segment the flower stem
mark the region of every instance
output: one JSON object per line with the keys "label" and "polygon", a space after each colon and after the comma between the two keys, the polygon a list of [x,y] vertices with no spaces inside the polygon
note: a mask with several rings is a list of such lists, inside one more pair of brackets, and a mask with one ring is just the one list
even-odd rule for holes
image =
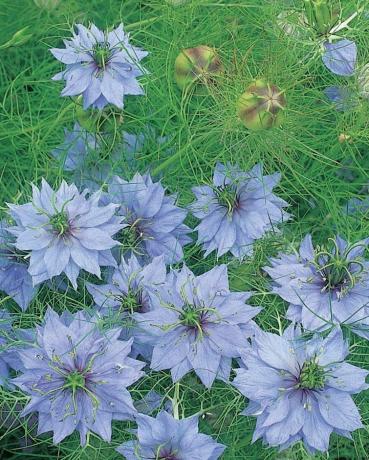
{"label": "flower stem", "polygon": [[174,396],[172,400],[173,410],[173,415],[176,420],[179,420],[179,396],[180,384],[178,381],[175,385],[174,392]]}

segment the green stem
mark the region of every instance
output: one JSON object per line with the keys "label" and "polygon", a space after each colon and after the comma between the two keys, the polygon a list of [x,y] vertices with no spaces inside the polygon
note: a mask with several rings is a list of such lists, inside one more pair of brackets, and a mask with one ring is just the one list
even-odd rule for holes
{"label": "green stem", "polygon": [[174,392],[174,396],[172,400],[173,408],[173,415],[176,420],[179,420],[179,398],[180,384],[178,381],[175,385]]}

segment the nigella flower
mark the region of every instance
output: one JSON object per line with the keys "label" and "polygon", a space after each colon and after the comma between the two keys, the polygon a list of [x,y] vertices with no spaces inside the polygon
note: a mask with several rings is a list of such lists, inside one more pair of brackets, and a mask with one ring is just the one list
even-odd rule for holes
{"label": "nigella flower", "polygon": [[166,267],[164,261],[164,256],[155,257],[152,262],[146,265],[142,266],[133,254],[127,262],[123,257],[121,263],[117,269],[115,269],[108,281],[108,284],[98,285],[88,283],[87,288],[95,302],[101,315],[106,316],[111,323],[123,327],[121,339],[126,340],[133,336],[132,357],[140,354],[146,358],[149,358],[151,351],[151,347],[140,343],[135,336],[137,326],[133,318],[134,312],[144,313],[152,309],[152,303],[151,298],[156,287],[164,283],[166,279]]}
{"label": "nigella flower", "polygon": [[193,460],[197,459],[206,460],[217,460],[227,447],[213,440],[210,436],[198,432],[198,417],[194,416],[178,420],[163,410],[155,418],[145,415],[138,415],[137,420],[138,429],[137,432],[137,440],[123,443],[117,450],[120,453],[128,460],[150,460],[154,459],[171,460]]}
{"label": "nigella flower", "polygon": [[197,277],[186,267],[169,273],[166,285],[157,287],[153,300],[155,308],[147,313],[138,313],[134,315],[139,327],[137,334],[141,340],[153,345],[151,368],[155,370],[170,369],[173,381],[177,381],[193,369],[199,377],[204,385],[210,388],[216,377],[226,380],[229,378],[231,359],[239,356],[239,349],[247,345],[247,338],[254,333],[254,325],[251,320],[261,309],[244,304],[252,293],[242,292],[229,292],[227,265],[221,265]]}
{"label": "nigella flower", "polygon": [[59,316],[52,310],[48,309],[43,326],[37,328],[36,343],[27,349],[18,352],[24,366],[23,374],[11,381],[32,398],[22,412],[22,416],[35,412],[39,412],[38,427],[38,434],[53,430],[53,442],[58,443],[76,430],[80,433],[81,444],[85,444],[88,431],[93,431],[105,440],[110,441],[112,420],[123,420],[132,419],[136,412],[128,388],[144,374],[140,370],[144,364],[128,357],[131,347],[132,340],[126,342],[119,340],[120,330],[116,329],[101,334],[96,323],[99,318],[90,318],[82,312],[72,315]]}
{"label": "nigella flower", "polygon": [[17,251],[14,245],[15,239],[8,231],[9,225],[6,221],[0,221],[0,291],[4,292],[8,295],[20,306],[23,311],[27,309],[32,300],[37,293],[37,289],[33,287],[32,278],[28,271],[28,264],[26,260],[26,254]]}
{"label": "nigella flower", "polygon": [[5,309],[0,309],[0,385],[8,385],[9,369],[9,345],[12,334],[12,319],[9,313]]}
{"label": "nigella flower", "polygon": [[89,29],[80,24],[76,24],[77,33],[73,33],[73,39],[64,41],[66,48],[62,49],[55,48],[51,49],[52,54],[60,61],[66,65],[66,69],[53,77],[54,80],[66,80],[66,86],[62,92],[62,96],[73,96],[82,95],[85,110],[91,106],[101,109],[109,103],[113,104],[119,108],[123,108],[123,99],[125,95],[140,95],[144,93],[136,78],[144,74],[144,70],[140,65],[140,61],[149,53],[129,44],[129,35],[124,32],[122,24],[110,32],[103,32],[92,24]]}
{"label": "nigella flower", "polygon": [[359,333],[359,325],[367,322],[369,307],[369,262],[364,260],[363,255],[369,239],[350,244],[338,236],[328,240],[328,246],[319,246],[313,247],[311,235],[307,235],[302,242],[298,254],[281,254],[277,257],[270,260],[271,266],[263,269],[270,275],[274,282],[272,291],[291,304],[286,316],[293,321],[301,322],[306,329],[311,330],[323,329],[334,323],[350,323],[355,326],[355,331]]}
{"label": "nigella flower", "polygon": [[83,166],[87,157],[90,152],[100,149],[101,146],[97,138],[83,128],[76,122],[74,125],[73,130],[69,131],[65,128],[65,138],[63,143],[51,152],[54,157],[62,162],[64,171],[73,171]]}
{"label": "nigella flower", "polygon": [[355,73],[355,69],[357,56],[357,48],[355,42],[346,39],[342,39],[334,43],[330,43],[328,42],[324,43],[325,51],[322,57],[323,62],[326,67],[333,73],[340,76],[351,76]]}
{"label": "nigella flower", "polygon": [[356,105],[356,101],[354,95],[350,89],[346,87],[332,86],[325,89],[324,93],[327,97],[334,105],[337,110],[342,112],[354,108]]}
{"label": "nigella flower", "polygon": [[198,232],[198,243],[202,244],[205,251],[205,257],[213,251],[217,250],[217,255],[221,256],[229,251],[236,257],[241,258],[251,255],[254,241],[260,238],[268,231],[274,229],[275,225],[288,219],[289,215],[282,209],[287,206],[286,202],[272,193],[273,189],[280,181],[280,174],[276,173],[272,175],[263,176],[262,165],[258,164],[247,172],[242,172],[238,166],[224,165],[218,163],[215,168],[212,185],[197,186],[192,189],[197,200],[190,205],[190,209],[194,215],[202,221],[196,228]]}
{"label": "nigella flower", "polygon": [[357,198],[353,198],[349,200],[348,201],[344,207],[344,209],[345,213],[349,215],[360,214],[366,214],[369,210],[369,197],[362,199]]}
{"label": "nigella flower", "polygon": [[140,258],[152,258],[163,254],[167,263],[179,262],[183,257],[183,246],[192,241],[188,234],[191,229],[182,223],[188,213],[176,205],[176,196],[165,195],[165,190],[160,182],[153,182],[149,174],[141,175],[137,173],[131,181],[125,181],[117,176],[113,177],[109,185],[109,199],[114,203],[120,203],[118,214],[124,218],[123,229],[120,233],[119,240],[122,244],[121,248],[124,254],[133,253]]}
{"label": "nigella flower", "polygon": [[301,440],[309,452],[328,451],[330,436],[333,432],[349,438],[352,431],[363,427],[358,410],[351,396],[369,387],[364,381],[369,372],[344,361],[348,353],[347,343],[343,340],[342,331],[334,329],[325,339],[317,335],[307,341],[290,326],[282,336],[261,331],[257,332],[251,348],[242,355],[243,367],[236,370],[237,375],[232,384],[251,401],[242,415],[257,415],[257,423],[253,438],[253,442],[260,438],[270,446],[279,446],[284,449]]}
{"label": "nigella flower", "polygon": [[17,224],[8,230],[16,237],[15,247],[20,251],[30,251],[30,259],[29,272],[32,276],[34,286],[64,272],[76,290],[77,278],[81,268],[100,277],[100,266],[115,266],[116,264],[110,250],[119,243],[111,238],[122,228],[121,219],[114,214],[118,205],[110,204],[103,206],[98,205],[102,193],[97,192],[87,198],[87,189],[81,194],[74,184],[68,185],[63,181],[58,191],[53,191],[46,181],[42,179],[42,185],[40,189],[33,185],[33,201],[22,205],[9,205],[11,215]]}

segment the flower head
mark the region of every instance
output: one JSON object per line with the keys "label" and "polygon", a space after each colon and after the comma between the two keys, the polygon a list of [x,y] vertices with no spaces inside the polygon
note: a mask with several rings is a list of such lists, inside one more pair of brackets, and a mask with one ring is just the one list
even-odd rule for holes
{"label": "flower head", "polygon": [[235,257],[242,258],[251,254],[254,241],[260,238],[277,224],[288,219],[289,215],[282,209],[288,204],[271,192],[280,180],[280,173],[263,177],[262,166],[258,164],[248,172],[243,172],[236,166],[218,164],[215,169],[212,185],[199,186],[192,188],[197,200],[190,205],[191,212],[202,221],[196,228],[198,232],[198,243],[202,244],[206,256],[216,249],[218,257],[230,251]]}
{"label": "flower head", "polygon": [[137,173],[130,182],[115,176],[109,185],[109,199],[114,203],[120,203],[118,214],[124,218],[123,224],[124,228],[119,235],[119,241],[123,244],[121,248],[124,254],[132,253],[140,258],[149,259],[163,254],[167,263],[179,262],[183,257],[183,246],[192,241],[188,235],[190,228],[183,224],[187,212],[175,205],[176,197],[165,195],[165,190],[160,182],[153,182],[149,174],[141,175]]}
{"label": "flower head", "polygon": [[12,320],[10,315],[5,309],[0,309],[0,385],[8,385],[9,367],[9,360],[10,354],[9,349],[9,345],[12,334]]}
{"label": "flower head", "polygon": [[323,62],[326,67],[333,73],[340,76],[351,76],[355,73],[355,69],[357,56],[357,48],[355,42],[346,39],[342,39],[334,43],[330,43],[328,42],[324,43],[325,51],[322,57]]}
{"label": "flower head", "polygon": [[330,434],[333,432],[350,438],[350,432],[362,427],[360,415],[351,395],[369,388],[364,379],[369,372],[343,361],[348,353],[348,347],[339,329],[335,329],[324,339],[317,335],[306,342],[297,330],[290,326],[282,336],[260,331],[256,333],[250,349],[242,355],[243,367],[236,370],[237,375],[232,384],[251,401],[242,415],[256,415],[258,420],[252,441],[262,438],[264,442],[272,446],[280,446],[282,450],[302,439],[309,452],[328,451]]}
{"label": "flower head", "polygon": [[338,236],[329,240],[327,246],[319,246],[313,247],[311,236],[307,235],[302,242],[298,254],[281,254],[276,258],[270,259],[271,267],[263,268],[272,278],[274,282],[273,291],[291,304],[287,314],[289,319],[302,323],[307,330],[315,330],[328,327],[333,323],[352,323],[355,327],[355,332],[359,333],[359,324],[367,322],[369,307],[369,262],[364,260],[363,255],[368,239],[353,244],[349,244]]}
{"label": "flower head", "polygon": [[168,460],[193,460],[197,459],[206,460],[214,460],[218,459],[225,449],[225,446],[216,442],[209,436],[198,432],[198,416],[177,420],[171,415],[162,410],[155,418],[145,415],[138,415],[137,420],[138,429],[137,432],[137,440],[124,443],[116,450],[120,453],[128,460],[149,460],[153,459]]}
{"label": "flower head", "polygon": [[16,250],[14,245],[15,239],[8,231],[9,225],[6,221],[0,221],[0,290],[5,292],[8,295],[20,306],[22,310],[26,310],[36,294],[37,289],[33,287],[32,278],[28,271],[28,264],[26,258],[27,254]]}
{"label": "flower head", "polygon": [[37,328],[36,342],[27,349],[18,352],[24,366],[23,374],[11,381],[32,398],[22,412],[23,416],[36,411],[39,413],[38,434],[53,430],[53,440],[56,444],[76,430],[80,433],[81,444],[85,444],[87,431],[93,431],[107,441],[111,439],[111,421],[132,419],[135,412],[131,396],[126,388],[137,381],[143,374],[140,370],[145,364],[128,357],[131,347],[132,340],[126,342],[119,340],[120,330],[114,329],[102,334],[97,327],[98,318],[90,318],[82,312],[72,315],[65,314],[60,317],[53,310],[48,310],[43,326]]}
{"label": "flower head", "polygon": [[349,110],[355,107],[357,103],[355,96],[351,90],[347,87],[339,86],[331,86],[324,89],[324,93],[327,97],[333,104],[338,111],[344,111]]}
{"label": "flower head", "polygon": [[64,41],[66,48],[62,49],[55,48],[51,49],[52,54],[60,61],[66,65],[66,69],[53,77],[54,80],[66,80],[66,86],[62,92],[62,96],[73,96],[82,95],[85,110],[91,106],[101,109],[109,103],[113,104],[119,108],[123,108],[123,99],[125,95],[140,95],[144,93],[136,78],[144,74],[144,70],[138,63],[149,53],[129,44],[129,35],[125,34],[122,24],[110,32],[103,32],[92,24],[89,29],[78,23],[77,33],[73,33],[73,39]]}
{"label": "flower head", "polygon": [[33,201],[22,205],[9,205],[10,214],[17,224],[8,230],[16,236],[15,247],[20,250],[30,252],[30,259],[29,272],[32,276],[34,286],[64,272],[76,289],[77,279],[81,268],[100,277],[100,266],[116,266],[115,262],[110,249],[120,243],[111,238],[122,228],[120,218],[114,215],[118,205],[112,204],[100,207],[99,202],[101,194],[97,192],[86,198],[87,189],[81,194],[74,184],[68,185],[63,181],[58,191],[53,191],[46,181],[42,180],[41,188],[33,187]]}
{"label": "flower head", "polygon": [[196,277],[187,267],[170,273],[166,284],[158,287],[153,298],[155,309],[146,313],[136,313],[135,318],[139,327],[137,334],[141,340],[153,345],[151,368],[155,370],[170,369],[173,381],[177,381],[184,375],[193,369],[206,387],[211,387],[216,377],[228,380],[230,369],[231,359],[239,356],[239,349],[246,345],[247,339],[254,331],[252,319],[261,309],[244,303],[252,294],[245,292],[233,293],[229,291],[227,268],[224,264]]}
{"label": "flower head", "polygon": [[151,298],[156,288],[165,282],[166,278],[166,268],[163,256],[155,257],[152,262],[146,265],[142,266],[133,254],[127,261],[123,258],[119,267],[114,270],[107,284],[97,285],[88,283],[87,288],[95,302],[101,315],[106,316],[111,323],[123,328],[121,338],[126,340],[133,336],[134,339],[131,356],[135,356],[139,354],[147,358],[151,355],[151,347],[145,344],[141,344],[136,336],[136,332],[137,326],[132,315],[136,312],[144,313],[152,310],[152,302]]}

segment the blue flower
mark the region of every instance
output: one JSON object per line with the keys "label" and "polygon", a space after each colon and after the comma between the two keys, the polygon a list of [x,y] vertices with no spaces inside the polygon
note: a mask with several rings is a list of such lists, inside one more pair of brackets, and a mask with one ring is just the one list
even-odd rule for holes
{"label": "blue flower", "polygon": [[356,102],[354,96],[352,92],[349,88],[345,87],[336,86],[332,86],[325,89],[324,93],[327,97],[335,106],[336,110],[340,111],[344,111],[352,109],[356,106]]}
{"label": "blue flower", "polygon": [[351,76],[355,73],[355,69],[357,56],[357,48],[355,42],[346,39],[342,39],[334,43],[330,43],[328,42],[324,43],[325,51],[322,57],[323,62],[326,67],[333,73],[340,76]]}
{"label": "blue flower", "polygon": [[100,314],[107,317],[110,324],[120,325],[123,329],[121,338],[127,341],[130,337],[134,338],[131,357],[140,354],[148,359],[151,355],[152,348],[145,344],[141,344],[135,335],[137,327],[133,318],[134,311],[142,313],[152,310],[152,302],[151,298],[156,288],[165,282],[166,278],[166,267],[164,261],[164,256],[155,257],[152,262],[144,266],[139,263],[136,257],[133,254],[127,262],[123,257],[121,263],[109,278],[108,284],[97,285],[88,283],[87,288],[94,300],[98,308]]}
{"label": "blue flower", "polygon": [[219,458],[225,449],[225,446],[216,442],[209,436],[198,432],[198,416],[178,420],[164,411],[158,414],[156,418],[145,415],[138,415],[137,420],[138,429],[137,432],[137,440],[124,443],[116,449],[128,460],[150,460],[154,459],[171,460],[215,460]]}
{"label": "blue flower", "polygon": [[53,431],[53,443],[58,443],[76,430],[80,433],[81,444],[85,444],[88,431],[94,431],[106,441],[111,439],[111,420],[131,420],[136,413],[131,396],[127,388],[134,383],[144,374],[141,369],[145,364],[128,357],[131,347],[132,340],[125,342],[118,339],[121,331],[117,328],[102,334],[96,324],[99,318],[90,318],[82,312],[73,315],[64,313],[61,317],[49,308],[45,317],[44,324],[37,328],[36,342],[27,349],[18,352],[24,366],[23,374],[11,381],[32,398],[22,412],[22,416],[35,412],[39,413],[37,434]]}
{"label": "blue flower", "polygon": [[77,123],[75,123],[72,131],[65,130],[65,139],[63,143],[51,152],[52,155],[61,162],[65,171],[74,171],[80,168],[84,165],[89,153],[100,149],[101,145],[96,136],[92,135]]}
{"label": "blue flower", "polygon": [[313,247],[311,236],[307,235],[302,242],[298,254],[281,254],[276,258],[270,260],[271,266],[263,269],[270,275],[274,282],[272,291],[291,304],[286,315],[291,320],[302,323],[305,329],[312,330],[324,329],[333,324],[351,324],[355,332],[361,335],[368,328],[369,298],[369,262],[362,257],[368,243],[368,239],[349,244],[338,236],[334,239],[329,240],[330,245]]}
{"label": "blue flower", "polygon": [[0,386],[4,385],[8,386],[9,368],[9,359],[11,355],[10,348],[10,344],[12,336],[12,319],[9,313],[5,309],[0,309]]}
{"label": "blue flower", "polygon": [[254,333],[254,324],[251,320],[261,309],[244,303],[252,294],[245,292],[229,292],[227,265],[221,265],[197,277],[186,267],[169,273],[166,284],[157,287],[155,297],[153,295],[154,309],[146,313],[134,313],[139,327],[136,334],[140,340],[153,346],[151,365],[152,370],[161,370],[170,369],[173,381],[177,381],[193,369],[204,385],[210,388],[217,377],[227,381],[230,371],[231,359],[239,356],[239,349],[247,345],[247,338]]}
{"label": "blue flower", "polygon": [[81,268],[100,277],[100,266],[116,266],[115,261],[110,250],[119,243],[111,238],[122,228],[121,219],[114,215],[118,205],[110,204],[103,206],[98,205],[102,193],[97,192],[86,198],[87,191],[80,193],[74,184],[68,185],[63,181],[58,191],[53,191],[46,181],[42,179],[42,185],[40,189],[33,185],[33,201],[22,205],[9,205],[9,213],[15,221],[16,225],[8,229],[16,238],[15,246],[18,250],[30,252],[29,272],[32,276],[34,285],[64,273],[68,277],[75,289],[77,288],[77,278]]}
{"label": "blue flower", "polygon": [[122,24],[110,32],[103,32],[92,24],[89,29],[80,24],[76,24],[77,31],[71,40],[65,40],[65,49],[52,48],[51,52],[57,59],[66,65],[66,69],[53,77],[54,80],[66,80],[66,86],[62,92],[62,96],[73,96],[82,95],[84,108],[86,109],[91,106],[101,109],[110,103],[122,109],[124,95],[140,95],[144,93],[136,78],[144,74],[144,70],[140,65],[140,61],[149,53],[129,44],[129,35],[125,34]]}
{"label": "blue flower", "polygon": [[28,264],[26,260],[26,254],[16,250],[14,244],[15,238],[8,232],[9,224],[4,221],[0,221],[0,290],[5,292],[8,295],[20,306],[23,311],[26,310],[37,292],[37,289],[33,287],[32,278],[28,271]]}
{"label": "blue flower", "polygon": [[167,263],[179,262],[183,257],[183,246],[189,243],[191,239],[187,234],[192,230],[183,223],[188,212],[176,206],[176,196],[165,195],[165,190],[160,182],[153,182],[149,174],[141,175],[137,173],[131,181],[125,181],[117,176],[113,177],[108,187],[109,195],[111,202],[120,204],[118,214],[124,218],[123,229],[120,233],[119,240],[122,244],[121,248],[124,254],[133,253],[140,258],[149,259],[163,254]]}
{"label": "blue flower", "polygon": [[324,339],[316,335],[310,340],[304,341],[298,330],[294,331],[293,327],[289,327],[282,336],[261,331],[257,332],[249,350],[242,354],[243,367],[236,370],[237,375],[232,384],[250,400],[248,408],[242,414],[258,416],[253,441],[262,438],[264,443],[284,449],[301,440],[310,453],[328,450],[330,436],[333,432],[349,438],[352,431],[363,427],[358,409],[350,396],[368,388],[365,379],[369,372],[343,361],[349,352],[340,330],[334,330]]}
{"label": "blue flower", "polygon": [[198,232],[198,243],[203,245],[205,252],[205,257],[216,249],[218,257],[230,251],[235,257],[242,258],[252,254],[254,241],[263,237],[266,232],[272,230],[276,224],[289,219],[289,215],[282,209],[289,204],[272,193],[273,189],[280,181],[280,174],[276,173],[272,175],[263,176],[262,165],[258,164],[247,172],[243,172],[236,166],[217,164],[215,169],[212,185],[197,186],[192,189],[197,199],[190,206],[190,210],[202,222],[195,228]]}

